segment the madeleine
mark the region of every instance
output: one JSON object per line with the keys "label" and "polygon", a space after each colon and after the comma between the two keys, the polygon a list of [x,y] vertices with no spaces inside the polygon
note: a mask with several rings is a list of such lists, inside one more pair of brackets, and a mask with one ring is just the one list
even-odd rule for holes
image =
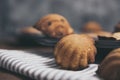
{"label": "madeleine", "polygon": [[89,63],[93,63],[95,61],[96,49],[94,45],[94,40],[90,37],[84,34],[79,34],[81,35],[76,34],[72,34],[62,38],[57,44],[54,51],[55,58],[57,63],[64,69],[69,69],[73,70],[82,69],[87,67]]}
{"label": "madeleine", "polygon": [[50,14],[48,15],[47,15],[40,19],[34,26],[34,28],[35,28],[41,31],[41,33],[42,31],[44,35],[45,34],[50,37],[57,38],[61,38],[67,35],[74,33],[74,31],[67,20],[67,19],[62,16],[58,14]]}

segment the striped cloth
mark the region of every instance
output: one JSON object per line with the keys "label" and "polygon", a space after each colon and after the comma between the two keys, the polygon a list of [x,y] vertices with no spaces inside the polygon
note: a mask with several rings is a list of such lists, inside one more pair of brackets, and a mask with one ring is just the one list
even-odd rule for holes
{"label": "striped cloth", "polygon": [[98,78],[95,72],[97,70],[98,66],[97,64],[90,64],[89,67],[83,70],[75,71],[66,70],[60,69],[60,67],[55,64],[54,56],[53,55],[49,53],[50,54],[43,52],[39,53],[27,51],[8,50],[2,50],[1,48],[0,53],[0,67],[2,67],[8,70],[21,74],[36,80],[100,80],[102,79]]}

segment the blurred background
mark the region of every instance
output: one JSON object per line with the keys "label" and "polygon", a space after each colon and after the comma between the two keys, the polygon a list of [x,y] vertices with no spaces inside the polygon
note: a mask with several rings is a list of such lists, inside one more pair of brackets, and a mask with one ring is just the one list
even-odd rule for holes
{"label": "blurred background", "polygon": [[50,13],[58,13],[62,15],[67,18],[71,25],[76,31],[77,32],[79,32],[81,27],[87,22],[93,20],[91,21],[96,21],[100,23],[104,29],[108,31],[112,31],[114,26],[120,21],[120,8],[119,3],[120,5],[120,0],[0,0],[0,32],[3,33],[14,31],[18,28],[20,28],[33,25],[43,16]]}

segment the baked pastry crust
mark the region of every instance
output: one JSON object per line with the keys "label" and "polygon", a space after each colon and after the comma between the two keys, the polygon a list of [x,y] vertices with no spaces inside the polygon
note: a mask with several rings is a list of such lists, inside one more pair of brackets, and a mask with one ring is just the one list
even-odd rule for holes
{"label": "baked pastry crust", "polygon": [[62,38],[57,44],[55,48],[54,53],[57,64],[58,64],[64,69],[68,69],[75,70],[85,68],[88,66],[88,63],[93,63],[95,60],[96,49],[94,45],[94,40],[90,37],[84,34],[79,34],[81,35],[76,34],[72,34]]}
{"label": "baked pastry crust", "polygon": [[117,49],[116,49],[110,52],[105,58],[99,66],[97,72],[97,74],[101,77],[106,80],[120,80],[120,48],[119,48]]}
{"label": "baked pastry crust", "polygon": [[47,15],[40,19],[34,26],[36,28],[41,31],[45,34],[51,37],[57,38],[61,38],[67,35],[74,33],[74,31],[67,20],[67,19],[62,16],[58,14],[50,14],[48,15]]}

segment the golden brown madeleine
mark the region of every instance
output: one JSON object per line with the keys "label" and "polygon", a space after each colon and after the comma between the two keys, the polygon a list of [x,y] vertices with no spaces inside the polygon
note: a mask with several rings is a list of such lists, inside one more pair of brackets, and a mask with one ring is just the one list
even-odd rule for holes
{"label": "golden brown madeleine", "polygon": [[114,34],[113,32],[112,38],[113,36],[116,40],[120,40],[120,32],[116,32]]}
{"label": "golden brown madeleine", "polygon": [[82,31],[83,32],[87,33],[91,33],[92,31],[92,33],[100,31],[102,31],[102,28],[100,24],[94,21],[91,21],[87,23],[83,26]]}
{"label": "golden brown madeleine", "polygon": [[67,69],[75,70],[85,68],[88,66],[88,63],[93,63],[95,60],[96,49],[94,45],[94,40],[90,37],[84,34],[79,34],[81,35],[76,34],[72,34],[67,36],[66,36],[61,39],[57,44],[55,48],[54,53],[56,61],[62,68]]}
{"label": "golden brown madeleine", "polygon": [[120,80],[120,48],[116,49],[110,52],[105,58],[99,66],[97,72],[97,74],[105,80]]}
{"label": "golden brown madeleine", "polygon": [[28,27],[24,27],[26,28],[19,29],[20,33],[29,34],[42,34],[40,31],[34,28],[32,27],[34,26],[30,26]]}
{"label": "golden brown madeleine", "polygon": [[58,38],[62,38],[64,36],[74,33],[73,29],[72,28],[67,20],[68,19],[66,19],[62,16],[58,14],[50,14],[48,15],[47,15],[40,19],[34,26],[36,28],[41,31],[45,34],[51,37]]}

